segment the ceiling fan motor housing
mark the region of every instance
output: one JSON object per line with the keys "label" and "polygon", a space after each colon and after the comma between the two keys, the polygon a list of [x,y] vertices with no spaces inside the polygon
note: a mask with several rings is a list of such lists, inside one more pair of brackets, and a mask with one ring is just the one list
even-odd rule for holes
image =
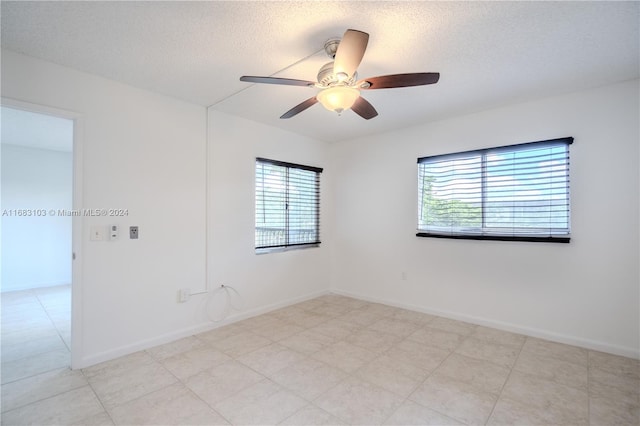
{"label": "ceiling fan motor housing", "polygon": [[324,45],[324,49],[327,55],[332,59],[334,59],[341,39],[340,37],[334,37],[327,40]]}
{"label": "ceiling fan motor housing", "polygon": [[317,77],[318,85],[321,87],[328,87],[338,85],[352,86],[357,80],[357,71],[351,78],[345,79],[340,79],[334,72],[334,63],[335,62],[331,61],[322,66],[319,71]]}

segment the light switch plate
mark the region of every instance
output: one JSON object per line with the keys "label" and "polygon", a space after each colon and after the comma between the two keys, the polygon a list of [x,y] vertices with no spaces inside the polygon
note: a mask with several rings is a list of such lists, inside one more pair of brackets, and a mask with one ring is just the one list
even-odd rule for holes
{"label": "light switch plate", "polygon": [[105,231],[104,227],[100,226],[92,226],[90,229],[91,233],[90,236],[90,240],[93,241],[100,241],[104,240],[104,231]]}

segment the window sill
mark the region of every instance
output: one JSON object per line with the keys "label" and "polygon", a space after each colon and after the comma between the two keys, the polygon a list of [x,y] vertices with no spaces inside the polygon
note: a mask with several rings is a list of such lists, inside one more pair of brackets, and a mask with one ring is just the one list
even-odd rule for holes
{"label": "window sill", "polygon": [[277,247],[255,248],[255,254],[258,255],[280,252],[284,252],[297,250],[301,250],[320,247],[320,243],[313,244],[295,245],[283,247]]}
{"label": "window sill", "polygon": [[454,239],[479,240],[506,241],[531,242],[556,243],[570,243],[570,236],[562,237],[542,237],[522,236],[478,235],[450,235],[419,232],[415,236],[420,237]]}

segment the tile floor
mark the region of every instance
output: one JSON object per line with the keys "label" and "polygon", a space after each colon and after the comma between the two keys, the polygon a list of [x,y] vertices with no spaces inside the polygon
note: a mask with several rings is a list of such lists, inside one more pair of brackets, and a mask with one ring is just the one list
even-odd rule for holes
{"label": "tile floor", "polygon": [[69,285],[14,292],[1,293],[1,382],[3,386],[3,403],[4,401],[4,385],[56,369],[70,366],[70,327],[71,289]]}
{"label": "tile floor", "polygon": [[[260,316],[77,371],[56,364],[58,357],[44,357],[47,371],[25,370],[12,371],[11,359],[5,365],[3,344],[2,424],[69,424],[88,425],[189,424],[380,425],[457,425],[461,424],[518,425],[591,425],[640,424],[640,361],[629,359],[401,309],[334,295],[327,295]],[[20,329],[6,332],[9,339],[18,339]],[[52,344],[47,353],[63,350]]]}

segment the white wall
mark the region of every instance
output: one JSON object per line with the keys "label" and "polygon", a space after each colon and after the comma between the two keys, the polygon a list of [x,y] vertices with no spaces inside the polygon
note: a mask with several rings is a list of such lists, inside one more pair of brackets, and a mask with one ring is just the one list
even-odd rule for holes
{"label": "white wall", "polygon": [[68,210],[72,209],[72,154],[68,152],[31,148],[2,143],[2,163],[1,192],[2,210],[44,210],[45,215],[29,216],[2,215],[2,271],[1,290],[4,292],[71,283],[71,217],[49,215],[48,211],[61,209]]}
{"label": "white wall", "polygon": [[[209,264],[211,280],[217,286],[224,283],[233,286],[242,294],[246,309],[254,309],[267,303],[272,305],[294,300],[314,294],[320,294],[328,291],[330,259],[329,254],[331,201],[328,192],[330,186],[331,172],[328,162],[328,147],[325,143],[227,114],[211,111],[210,116],[211,172],[210,249]],[[321,247],[260,254],[255,254],[255,157],[260,157],[325,168],[321,178]]]}
{"label": "white wall", "polygon": [[[82,113],[84,130],[81,136],[83,159],[83,204],[88,209],[117,208],[129,209],[126,217],[82,217],[83,246],[77,260],[82,266],[82,278],[74,293],[74,327],[81,328],[79,353],[74,353],[74,365],[82,366],[130,352],[176,334],[203,321],[193,303],[177,304],[176,295],[179,288],[204,286],[205,268],[205,162],[206,110],[200,107],[8,51],[2,51],[2,96],[22,101]],[[89,229],[95,225],[106,229],[112,223],[122,227],[121,238],[116,241],[89,241]],[[128,240],[125,230],[131,225],[140,226],[140,240]]]}
{"label": "white wall", "polygon": [[[506,107],[333,145],[334,185],[334,250],[332,254],[332,290],[407,306],[456,318],[633,356],[640,354],[639,235],[639,131],[638,80],[564,96]],[[562,137],[575,136],[571,151],[572,242],[568,244],[454,240],[415,237],[417,216],[417,157]]]}
{"label": "white wall", "polygon": [[[8,51],[2,51],[2,96],[9,98],[81,113],[84,131],[81,136],[83,157],[83,205],[91,209],[128,208],[128,216],[119,218],[99,217],[82,217],[83,245],[78,261],[82,262],[82,279],[78,286],[74,285],[74,333],[81,329],[79,348],[74,355],[74,366],[81,367],[172,340],[215,326],[207,317],[207,306],[212,318],[217,318],[221,293],[214,293],[209,304],[207,294],[194,295],[187,303],[176,303],[179,289],[188,288],[195,293],[205,291],[206,260],[207,120],[211,119],[211,180],[208,186],[211,196],[209,259],[210,288],[214,289],[223,282],[238,289],[244,300],[244,310],[233,314],[238,318],[273,308],[289,301],[327,291],[329,259],[325,248],[257,256],[253,252],[253,159],[257,155],[322,165],[326,152],[325,144],[256,124],[213,113],[210,119],[205,108]],[[120,224],[122,234],[117,241],[89,241],[90,228],[101,225],[105,231],[110,224]],[[127,230],[130,225],[140,226],[140,240],[129,240]]]}
{"label": "white wall", "polygon": [[[638,353],[638,255],[638,81],[531,103],[517,105],[326,147],[323,143],[214,111],[197,106],[4,50],[2,54],[2,96],[82,113],[83,179],[84,208],[127,208],[130,214],[124,218],[82,217],[83,247],[79,257],[84,275],[74,290],[74,336],[79,333],[74,365],[80,367],[171,340],[213,326],[205,314],[207,295],[196,295],[183,305],[176,302],[178,289],[204,290],[207,272],[211,290],[225,282],[241,292],[245,306],[236,319],[328,290],[328,281],[332,289],[502,327],[516,329],[627,354]],[[415,238],[416,206],[416,158],[432,154],[558,137],[575,136],[572,152],[573,241],[570,245],[442,240]],[[323,242],[321,248],[257,255],[253,252],[254,162],[256,155],[323,167]],[[119,224],[123,231],[118,241],[89,242],[90,227]],[[611,206],[627,208],[613,219],[618,228],[594,228],[611,219]],[[206,249],[206,188],[210,193],[208,273]],[[206,181],[206,122],[210,123],[210,175]],[[140,225],[140,240],[126,239],[126,227]]]}

